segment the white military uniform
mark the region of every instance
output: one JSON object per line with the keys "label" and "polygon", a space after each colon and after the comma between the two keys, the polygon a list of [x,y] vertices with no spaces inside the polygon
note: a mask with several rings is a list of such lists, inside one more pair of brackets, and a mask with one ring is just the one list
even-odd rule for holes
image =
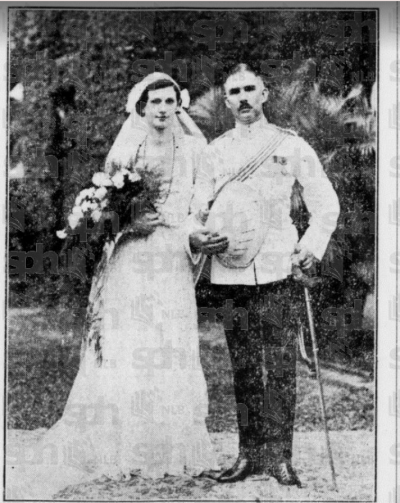
{"label": "white military uniform", "polygon": [[[269,157],[245,183],[258,190],[264,201],[265,224],[269,227],[264,241],[253,263],[243,269],[231,269],[224,266],[214,257],[212,258],[211,283],[224,285],[235,284],[250,285],[265,284],[284,279],[291,275],[291,256],[298,241],[298,234],[290,216],[292,188],[296,178],[303,188],[302,196],[311,216],[308,229],[300,241],[300,246],[307,248],[318,260],[322,259],[332,233],[335,229],[340,210],[337,196],[315,152],[309,144],[292,131],[286,137]],[[195,206],[204,208],[221,185],[273,138],[278,128],[263,118],[249,126],[236,123],[236,127],[218,138],[207,147],[206,159],[197,177],[195,197]]]}

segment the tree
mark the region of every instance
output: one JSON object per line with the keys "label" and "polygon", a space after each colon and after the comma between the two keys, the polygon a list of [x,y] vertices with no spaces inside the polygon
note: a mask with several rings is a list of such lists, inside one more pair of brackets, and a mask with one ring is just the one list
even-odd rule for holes
{"label": "tree", "polygon": [[[315,149],[339,197],[341,212],[337,227],[321,265],[322,282],[314,297],[318,299],[316,317],[321,323],[323,311],[333,306],[347,310],[356,301],[364,302],[367,293],[372,291],[374,286],[375,226],[376,115],[369,105],[365,90],[358,84],[345,96],[332,96],[324,94],[319,83],[310,83],[303,76],[309,73],[313,61],[309,61],[293,75],[293,80],[273,90],[265,106],[265,113],[271,122],[297,132]],[[232,127],[232,115],[226,110],[222,89],[211,89],[191,105],[190,113],[208,137],[214,138]],[[302,187],[297,183],[293,186],[291,215],[301,237],[308,225],[308,215],[301,196]],[[357,332],[352,332],[352,348],[359,348],[361,333],[367,346],[373,345],[373,334],[360,332],[357,326]],[[323,343],[326,345],[332,336],[322,324],[319,328]]]}
{"label": "tree", "polygon": [[[130,89],[148,71],[163,70],[175,77],[183,88],[188,88],[198,106],[207,105],[202,96],[222,83],[226,72],[239,61],[250,62],[259,69],[269,84],[273,96],[279,97],[281,90],[297,80],[308,82],[310,92],[318,81],[318,93],[309,96],[310,100],[320,97],[345,98],[357,80],[363,83],[363,99],[368,104],[376,56],[373,29],[376,11],[366,9],[359,18],[354,11],[244,11],[121,11],[29,10],[19,9],[12,12],[10,54],[11,74],[10,87],[22,82],[24,89],[24,101],[10,104],[10,169],[23,165],[26,177],[12,182],[10,189],[10,204],[25,208],[25,232],[15,227],[10,229],[10,250],[33,251],[36,242],[43,244],[45,250],[57,249],[54,236],[78,191],[104,163],[105,158],[125,118],[125,105]],[[336,159],[330,168],[333,177],[336,169],[350,177],[345,187],[349,195],[356,185],[367,195],[362,203],[363,211],[373,211],[370,194],[374,183],[374,175],[369,168],[361,170],[361,150],[350,148],[350,140],[347,151],[355,172],[340,168]],[[282,116],[277,107],[268,111],[271,119],[284,126],[289,122],[315,146],[321,155],[335,151],[337,144],[317,134],[319,130],[301,125],[301,112],[296,120],[288,115],[288,109]],[[223,131],[225,121],[231,120],[221,103],[214,113],[216,117],[225,117],[209,129],[201,115],[197,116],[209,139]],[[33,292],[40,301],[43,292],[37,287],[41,280],[44,285],[46,275],[34,278],[28,275],[26,282],[18,282],[22,292],[35,280]],[[53,299],[64,284],[66,275],[49,275],[54,286],[45,285]],[[296,72],[308,58],[314,62],[302,77]],[[338,158],[344,158],[344,149]],[[357,28],[353,34],[351,25]]]}

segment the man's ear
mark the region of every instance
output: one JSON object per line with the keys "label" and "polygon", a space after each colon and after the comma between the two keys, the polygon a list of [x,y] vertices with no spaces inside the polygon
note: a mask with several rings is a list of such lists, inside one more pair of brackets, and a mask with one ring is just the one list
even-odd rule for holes
{"label": "man's ear", "polygon": [[231,109],[232,108],[231,105],[228,100],[227,97],[226,93],[224,93],[224,98],[225,104],[228,109]]}
{"label": "man's ear", "polygon": [[262,102],[263,103],[267,102],[269,94],[269,90],[265,87],[264,88],[262,94],[263,99]]}

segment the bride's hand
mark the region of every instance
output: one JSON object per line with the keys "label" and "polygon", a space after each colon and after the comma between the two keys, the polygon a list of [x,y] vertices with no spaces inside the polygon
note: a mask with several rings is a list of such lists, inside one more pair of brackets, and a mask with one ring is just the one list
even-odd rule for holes
{"label": "bride's hand", "polygon": [[193,232],[189,237],[191,249],[195,252],[201,251],[206,254],[209,255],[217,254],[226,251],[229,245],[228,238],[224,236],[221,236],[217,233],[213,233],[205,229]]}
{"label": "bride's hand", "polygon": [[197,220],[204,226],[208,218],[209,214],[209,210],[199,210],[198,214],[196,216]]}
{"label": "bride's hand", "polygon": [[144,213],[138,218],[134,222],[131,227],[132,232],[137,235],[141,236],[145,236],[149,235],[153,233],[157,226],[165,225],[165,220],[160,214],[156,213]]}
{"label": "bride's hand", "polygon": [[138,222],[139,223],[145,226],[152,228],[165,224],[165,221],[163,217],[158,213],[144,213],[143,215],[139,217]]}

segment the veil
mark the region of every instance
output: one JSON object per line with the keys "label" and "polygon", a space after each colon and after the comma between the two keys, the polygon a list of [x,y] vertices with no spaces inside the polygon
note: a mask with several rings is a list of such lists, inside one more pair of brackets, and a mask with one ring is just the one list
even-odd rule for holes
{"label": "veil", "polygon": [[[135,158],[139,148],[146,138],[148,127],[145,121],[136,111],[136,105],[145,89],[156,81],[165,79],[171,81],[180,91],[180,85],[167,74],[160,72],[155,72],[148,75],[134,86],[129,95],[126,110],[130,115],[126,120],[118,134],[107,156],[105,163],[105,171],[110,174],[113,169],[113,165],[126,166],[129,162]],[[176,114],[173,126],[176,131],[179,135],[185,134],[194,136],[200,139],[206,143],[206,140],[201,131],[185,110],[189,106],[190,100],[189,94],[187,90],[181,91],[182,104]]]}
{"label": "veil", "polygon": [[[112,175],[115,166],[122,167],[127,166],[129,162],[135,159],[138,151],[145,140],[148,132],[148,127],[146,122],[136,111],[136,104],[139,100],[146,87],[159,80],[166,79],[171,81],[180,91],[180,85],[167,74],[160,72],[155,72],[148,75],[134,86],[130,92],[125,110],[130,114],[122,126],[107,156],[105,163],[105,171]],[[186,111],[190,103],[190,98],[187,90],[182,90],[181,95],[182,103],[174,119],[173,127],[178,136],[185,135],[193,136],[201,140],[207,146],[207,140],[201,131]],[[196,283],[199,278],[206,257],[204,255],[194,268],[193,272]],[[109,253],[113,252],[111,247]]]}

